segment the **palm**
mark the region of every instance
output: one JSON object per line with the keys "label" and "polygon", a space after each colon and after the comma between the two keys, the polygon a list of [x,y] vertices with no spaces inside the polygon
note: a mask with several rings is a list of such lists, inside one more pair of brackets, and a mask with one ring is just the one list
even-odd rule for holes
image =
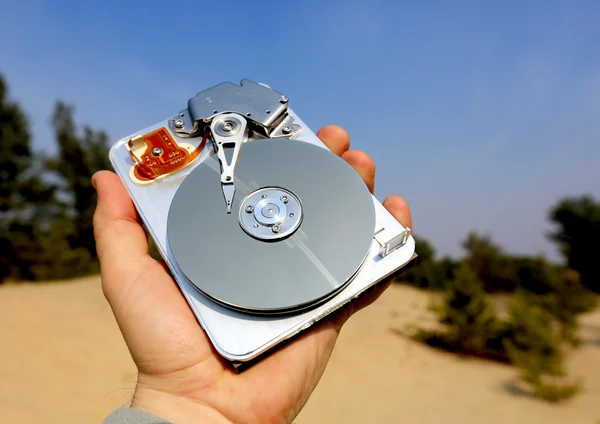
{"label": "palm", "polygon": [[[165,267],[148,255],[146,235],[138,222],[134,206],[116,175],[102,171],[93,178],[100,198],[94,224],[102,268],[103,288],[139,372],[138,384],[132,405],[152,411],[166,418],[169,412],[158,407],[166,397],[183,401],[185,405],[198,408],[212,416],[236,422],[290,422],[308,399],[324,370],[343,322],[353,311],[346,308],[241,374],[237,374],[215,351]],[[349,139],[343,130],[333,127],[326,127],[318,134],[331,150],[339,154],[353,166],[373,191],[375,166],[364,153],[348,151]],[[411,226],[409,209],[401,198],[394,197],[383,203],[404,225]],[[360,307],[374,300],[375,294],[361,302]]]}

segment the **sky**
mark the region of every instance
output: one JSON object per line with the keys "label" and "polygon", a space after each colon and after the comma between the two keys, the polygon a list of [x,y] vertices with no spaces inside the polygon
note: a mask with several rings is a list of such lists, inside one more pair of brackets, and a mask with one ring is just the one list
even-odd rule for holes
{"label": "sky", "polygon": [[20,103],[32,123],[35,148],[52,154],[56,149],[49,121],[54,103],[59,99],[75,106],[77,123],[106,130],[113,141],[180,112],[195,93],[224,81],[238,82],[245,78],[265,83],[289,96],[291,106],[314,132],[328,123],[342,126],[351,134],[352,147],[367,152],[377,165],[376,197],[381,201],[392,193],[405,197],[411,206],[415,236],[431,241],[439,255],[462,256],[461,242],[469,230],[488,235],[503,248],[515,254],[541,255],[558,260],[556,248],[548,240],[548,210],[562,197],[590,194],[600,199],[600,2],[583,1],[425,2],[392,1],[216,2],[128,2],[108,0],[100,2],[0,0],[0,72],[6,78],[12,98]]}

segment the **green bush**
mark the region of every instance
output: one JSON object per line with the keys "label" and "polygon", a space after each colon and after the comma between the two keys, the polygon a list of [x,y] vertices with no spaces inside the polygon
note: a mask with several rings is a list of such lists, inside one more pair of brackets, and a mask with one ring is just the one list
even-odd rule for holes
{"label": "green bush", "polygon": [[395,282],[406,283],[416,287],[434,290],[441,290],[445,288],[446,281],[453,279],[455,270],[458,266],[458,263],[449,258],[444,258],[438,262],[435,258],[435,250],[426,240],[419,238],[415,238],[415,250],[418,255],[416,262],[413,266],[401,274]]}
{"label": "green bush", "polygon": [[571,294],[555,291],[563,287],[567,291],[571,286],[564,284],[566,277],[559,272],[551,278],[546,277],[546,282],[553,281],[558,284],[545,295],[538,295],[525,290],[518,291],[509,306],[509,318],[505,322],[497,317],[475,272],[464,262],[454,273],[455,278],[446,284],[447,292],[442,302],[433,308],[445,329],[434,331],[418,330],[415,339],[435,347],[460,354],[490,359],[513,364],[519,369],[521,378],[530,386],[534,395],[542,399],[555,402],[569,398],[579,391],[579,383],[568,382],[563,366],[565,342],[572,342],[577,326],[575,311],[583,309],[578,294],[574,300],[569,300]]}
{"label": "green bush", "polygon": [[504,342],[506,350],[512,362],[519,370],[522,379],[531,386],[535,396],[548,401],[556,402],[567,399],[575,395],[580,390],[580,383],[568,382],[564,368],[563,338],[560,330],[556,325],[555,317],[550,313],[537,305],[531,295],[523,292],[517,295],[510,306],[510,336]]}
{"label": "green bush", "polygon": [[538,382],[533,387],[535,396],[544,400],[555,403],[572,398],[575,395],[581,390],[581,383],[565,383],[560,380],[562,379],[554,379],[545,379]]}
{"label": "green bush", "polygon": [[578,322],[578,315],[594,309],[597,305],[597,297],[580,283],[578,273],[561,266],[552,264],[541,258],[536,258],[521,261],[519,269],[519,277],[523,289],[533,295],[528,297],[530,302],[550,314],[559,324],[562,338],[573,345],[580,344],[577,336]]}
{"label": "green bush", "polygon": [[475,274],[466,264],[461,264],[456,271],[454,280],[447,282],[447,293],[442,303],[434,309],[439,316],[439,320],[445,327],[444,331],[421,331],[416,334],[417,339],[430,345],[466,355],[486,357],[502,361],[509,360],[504,350],[503,340],[508,329],[505,323],[498,320],[492,307],[487,300],[485,292]]}
{"label": "green bush", "polygon": [[496,318],[493,310],[488,303],[480,282],[473,271],[467,265],[462,265],[457,271],[455,280],[450,284],[447,298],[441,309],[441,322],[448,326],[447,336],[461,351],[482,354],[487,344],[487,337],[491,329],[496,323]]}
{"label": "green bush", "polygon": [[469,233],[462,245],[466,252],[465,261],[483,284],[484,289],[488,292],[511,292],[518,288],[519,281],[512,263],[512,257],[504,253],[502,249],[493,242],[489,236],[482,236],[475,233]]}

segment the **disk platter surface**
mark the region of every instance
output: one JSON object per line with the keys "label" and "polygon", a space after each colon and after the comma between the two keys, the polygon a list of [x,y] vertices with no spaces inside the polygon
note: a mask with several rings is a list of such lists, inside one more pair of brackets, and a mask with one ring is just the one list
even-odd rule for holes
{"label": "disk platter surface", "polygon": [[216,155],[207,158],[190,173],[179,188],[170,207],[167,224],[168,243],[177,265],[193,285],[210,298],[228,307],[254,314],[275,314],[301,310],[327,300],[347,284],[361,267],[370,249],[375,227],[375,212],[371,194],[358,174],[342,159],[328,150],[312,144],[294,140],[259,139],[246,142],[242,146],[235,171],[235,193],[231,214],[227,212],[220,181],[221,167]]}

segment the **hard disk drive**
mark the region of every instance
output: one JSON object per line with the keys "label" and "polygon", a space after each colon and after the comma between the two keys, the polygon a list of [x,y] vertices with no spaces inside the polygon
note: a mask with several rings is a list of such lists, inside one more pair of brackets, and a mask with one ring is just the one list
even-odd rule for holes
{"label": "hard disk drive", "polygon": [[350,165],[329,150],[290,107],[289,97],[264,85],[244,79],[240,85],[226,82],[204,90],[188,100],[187,108],[156,124],[117,141],[111,149],[110,158],[114,168],[126,187],[147,230],[153,239],[182,293],[217,351],[235,365],[251,362],[357,297],[376,284],[401,270],[416,256],[410,229],[399,224],[369,191],[366,185]]}

